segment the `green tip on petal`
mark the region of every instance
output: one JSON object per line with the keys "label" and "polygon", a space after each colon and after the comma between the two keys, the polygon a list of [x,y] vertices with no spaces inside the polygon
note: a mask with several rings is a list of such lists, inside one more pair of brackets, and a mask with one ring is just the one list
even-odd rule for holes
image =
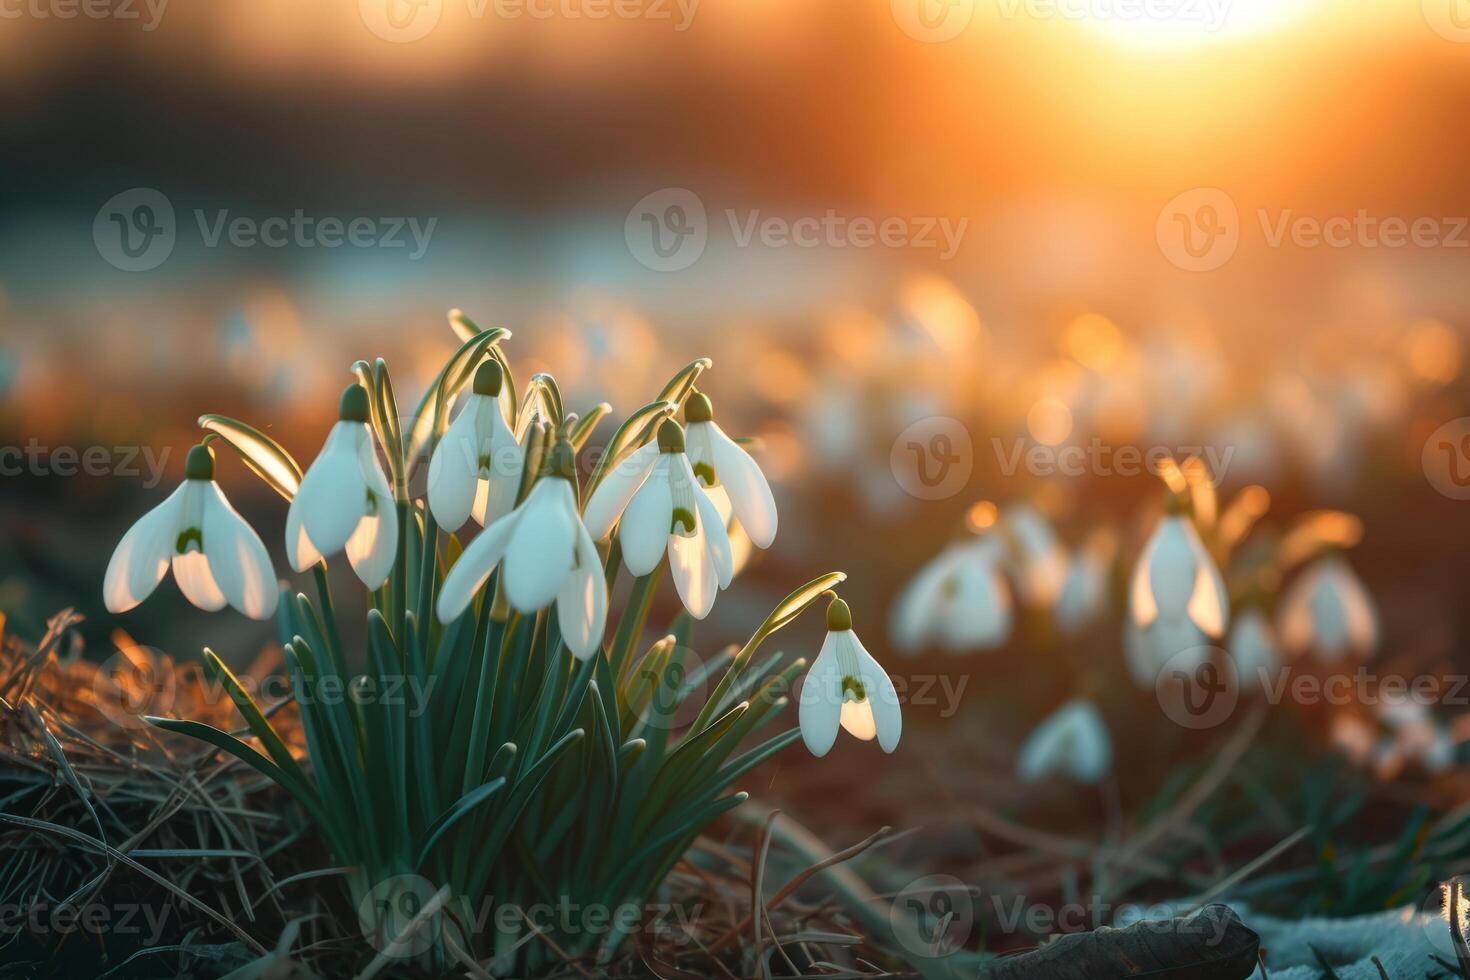
{"label": "green tip on petal", "polygon": [[212,451],[206,446],[201,444],[191,448],[187,454],[185,468],[185,478],[192,480],[214,480],[214,457]]}
{"label": "green tip on petal", "polygon": [[827,610],[827,627],[830,632],[847,631],[852,630],[852,619],[849,606],[843,599],[834,597]]}
{"label": "green tip on petal", "polygon": [[549,475],[569,480],[574,480],[576,471],[576,458],[575,451],[566,437],[559,437],[556,442],[549,458],[547,471]]}
{"label": "green tip on petal", "polygon": [[352,384],[345,389],[341,398],[339,406],[339,418],[344,421],[352,421],[366,423],[369,418],[369,403],[367,390],[359,384]]}
{"label": "green tip on petal", "polygon": [[685,449],[685,442],[683,430],[673,419],[666,419],[661,425],[658,432],[658,443],[661,453],[683,453]]}
{"label": "green tip on petal", "polygon": [[712,407],[709,397],[702,392],[696,391],[690,395],[685,404],[685,414],[686,420],[689,424],[712,421],[713,417]]}
{"label": "green tip on petal", "polygon": [[473,394],[498,397],[501,391],[503,383],[503,369],[496,359],[492,358],[487,360],[478,367],[473,382]]}

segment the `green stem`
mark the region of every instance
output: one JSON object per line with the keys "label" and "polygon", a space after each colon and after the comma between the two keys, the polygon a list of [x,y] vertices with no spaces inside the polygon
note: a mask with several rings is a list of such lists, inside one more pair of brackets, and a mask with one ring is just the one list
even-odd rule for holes
{"label": "green stem", "polygon": [[313,570],[318,592],[318,600],[328,647],[328,654],[331,658],[338,678],[346,679],[347,671],[340,635],[337,627],[334,607],[327,575],[327,566],[324,560],[317,563]]}
{"label": "green stem", "polygon": [[392,614],[391,622],[399,638],[404,638],[405,614],[407,607],[406,587],[407,581],[407,560],[409,506],[405,500],[400,499],[395,504],[398,517],[398,538],[396,555],[393,571],[392,598]]}
{"label": "green stem", "polygon": [[430,627],[435,595],[438,534],[438,526],[431,510],[426,506],[419,584],[415,606],[419,622],[419,648],[424,651],[429,650]]}
{"label": "green stem", "polygon": [[623,675],[631,658],[631,654],[644,628],[655,591],[664,566],[661,562],[654,571],[636,580],[609,650],[609,655],[613,678],[617,684],[621,684]]}

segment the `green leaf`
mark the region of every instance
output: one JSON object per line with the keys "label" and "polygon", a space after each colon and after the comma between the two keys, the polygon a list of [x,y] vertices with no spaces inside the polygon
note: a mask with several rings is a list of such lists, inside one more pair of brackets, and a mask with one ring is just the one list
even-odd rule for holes
{"label": "green leaf", "polygon": [[265,748],[275,764],[305,785],[309,782],[283,741],[265,716],[252,696],[245,690],[232,670],[207,646],[203,651],[206,672],[221,683],[252,732]]}
{"label": "green leaf", "polygon": [[422,868],[434,846],[443,835],[449,830],[463,817],[505,785],[507,780],[502,776],[473,789],[462,796],[434,821],[426,833],[417,858],[414,863],[415,870]]}
{"label": "green leaf", "polygon": [[273,439],[251,426],[223,415],[207,414],[199,417],[198,426],[215,434],[237,451],[247,466],[286,500],[292,500],[301,482],[303,472],[292,456]]}

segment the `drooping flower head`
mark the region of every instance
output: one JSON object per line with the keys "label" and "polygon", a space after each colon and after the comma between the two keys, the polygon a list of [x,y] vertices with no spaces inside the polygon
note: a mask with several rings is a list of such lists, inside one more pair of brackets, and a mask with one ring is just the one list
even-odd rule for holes
{"label": "drooping flower head", "polygon": [[231,506],[214,480],[214,458],[205,445],[193,446],[186,459],[185,480],[174,493],[138,520],[117,545],[104,578],[104,601],[109,611],[119,614],[135,607],[153,592],[171,566],[182,594],[195,606],[213,612],[228,604],[253,619],[269,619],[275,611],[279,594],[268,554],[259,536]]}
{"label": "drooping flower head", "polygon": [[465,549],[444,580],[436,606],[441,622],[449,623],[462,614],[498,565],[502,568],[501,580],[506,600],[516,610],[529,615],[556,602],[561,636],[575,656],[585,660],[599,649],[606,621],[607,606],[604,574],[597,550],[577,511],[575,480],[575,453],[567,439],[559,438],[550,455],[548,470],[534,485],[518,508],[487,526]]}
{"label": "drooping flower head", "polygon": [[1347,657],[1365,659],[1375,651],[1378,640],[1378,621],[1371,595],[1339,552],[1334,550],[1316,560],[1293,582],[1284,595],[1278,613],[1278,630],[1287,651],[1295,656],[1314,654],[1325,661],[1337,661]]}
{"label": "drooping flower head", "polygon": [[756,547],[766,549],[773,543],[777,528],[777,513],[772,492],[764,475],[750,454],[727,435],[714,420],[711,401],[703,392],[693,392],[685,403],[687,453],[695,475],[720,512],[730,511]]}
{"label": "drooping flower head", "polygon": [[733,576],[732,550],[725,525],[713,502],[699,485],[685,450],[685,434],[676,422],[665,419],[658,431],[657,438],[615,466],[593,493],[583,513],[587,528],[595,540],[609,535],[616,523],[624,563],[632,574],[641,576],[653,573],[666,552],[680,599],[691,615],[702,620],[712,609],[718,590],[728,586]]}
{"label": "drooping flower head", "polygon": [[368,589],[377,589],[386,581],[392,569],[398,542],[398,519],[392,491],[377,458],[369,418],[368,392],[360,385],[352,384],[342,393],[338,422],[333,426],[319,455],[307,470],[289,508],[286,525],[286,553],[293,568],[300,572],[344,548],[354,571]]}
{"label": "drooping flower head", "polygon": [[1229,620],[1228,598],[1221,574],[1178,498],[1170,497],[1171,510],[1160,523],[1140,555],[1129,586],[1129,613],[1125,642],[1131,671],[1138,684],[1152,687],[1161,668],[1174,656],[1186,650],[1198,651],[1198,664],[1208,659],[1210,643],[1224,637]]}
{"label": "drooping flower head", "polygon": [[1010,636],[1014,618],[1011,594],[1002,571],[1003,549],[998,537],[985,533],[951,544],[918,572],[898,598],[890,627],[895,648],[904,653],[916,653],[932,644],[951,654],[963,654],[1002,646]]}
{"label": "drooping flower head", "polygon": [[471,515],[482,527],[506,514],[514,505],[521,478],[522,451],[502,411],[499,398],[504,381],[502,366],[492,358],[479,365],[458,417],[448,427],[431,456],[427,490],[428,503],[438,524],[451,531],[460,528]]}
{"label": "drooping flower head", "polygon": [[1237,616],[1232,627],[1227,645],[1228,650],[1242,688],[1264,686],[1270,672],[1279,665],[1280,657],[1275,633],[1262,610],[1257,606],[1251,606]]}
{"label": "drooping flower head", "polygon": [[1105,723],[1092,701],[1084,698],[1076,698],[1068,702],[1037,726],[1028,736],[1017,755],[1017,773],[1024,782],[1033,783],[1052,775],[1062,775],[1082,784],[1097,784],[1110,770],[1112,755],[1111,739]]}
{"label": "drooping flower head", "polygon": [[803,740],[813,755],[820,757],[827,754],[835,742],[840,727],[861,740],[877,739],[884,752],[892,753],[899,742],[902,724],[900,707],[894,686],[889,676],[866,650],[853,630],[850,609],[843,600],[834,597],[827,611],[828,632],[818,655],[807,674],[800,698],[799,719]]}

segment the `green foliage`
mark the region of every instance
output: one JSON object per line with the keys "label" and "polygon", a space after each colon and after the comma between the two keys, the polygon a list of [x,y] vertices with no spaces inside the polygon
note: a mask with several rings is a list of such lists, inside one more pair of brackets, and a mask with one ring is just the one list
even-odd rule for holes
{"label": "green foliage", "polygon": [[[554,379],[537,374],[518,399],[498,344],[507,331],[479,330],[459,313],[453,324],[464,340],[402,428],[385,363],[359,362],[354,369],[369,394],[372,427],[386,456],[400,514],[401,537],[394,570],[383,588],[368,596],[366,650],[349,665],[324,564],[316,569],[316,595],[283,596],[277,619],[308,749],[298,762],[265,714],[221,660],[206,650],[206,670],[230,695],[263,752],[221,730],[187,720],[151,719],[159,727],[191,735],[232,754],[283,787],[318,826],[335,862],[355,868],[347,879],[367,930],[380,951],[394,942],[435,966],[447,965],[458,951],[497,955],[497,973],[534,973],[556,954],[610,956],[639,922],[642,907],[708,823],[746,798],[730,789],[743,775],[800,737],[795,728],[770,733],[805,662],[774,656],[751,666],[762,643],[844,578],[839,572],[820,576],[785,599],[735,656],[697,665],[687,647],[687,616],[645,650],[641,645],[660,571],[637,580],[601,654],[579,662],[565,649],[552,608],[528,616],[509,610],[500,597],[498,568],[464,615],[445,625],[433,618],[436,593],[460,549],[456,538],[440,532],[426,506],[407,495],[408,477],[445,431],[451,401],[485,358],[495,357],[506,370],[507,409],[536,413],[526,427],[524,498],[537,475],[555,426],[581,450],[606,405],[583,418],[567,414]],[[662,420],[676,413],[709,361],[692,362],[617,431],[590,482],[593,486],[620,457],[649,441]],[[252,426],[208,415],[206,423],[283,496],[291,497],[302,471],[283,449]],[[547,942],[524,942],[526,922],[495,915],[495,905],[523,909],[545,904],[606,911],[607,928],[588,928],[560,917],[539,923]],[[615,543],[606,550],[604,571],[610,594],[622,567]],[[442,912],[425,918],[421,902],[449,893]],[[428,942],[408,942],[424,920]]]}

